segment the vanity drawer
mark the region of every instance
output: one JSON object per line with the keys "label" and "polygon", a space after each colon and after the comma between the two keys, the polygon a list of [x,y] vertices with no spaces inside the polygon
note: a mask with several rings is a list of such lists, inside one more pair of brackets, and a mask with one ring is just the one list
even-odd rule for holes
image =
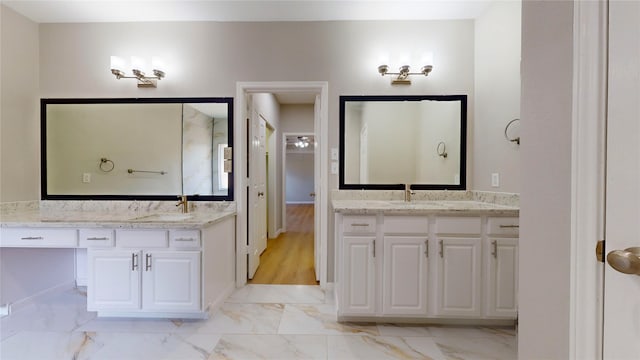
{"label": "vanity drawer", "polygon": [[200,230],[171,230],[169,233],[169,243],[171,248],[201,248],[200,234]]}
{"label": "vanity drawer", "polygon": [[481,234],[481,219],[478,217],[437,217],[436,222],[435,229],[437,234]]}
{"label": "vanity drawer", "polygon": [[79,229],[79,247],[83,248],[102,247],[113,247],[115,243],[114,235],[114,231],[110,229]]}
{"label": "vanity drawer", "polygon": [[428,234],[429,223],[427,216],[385,216],[384,219],[383,229],[385,234]]}
{"label": "vanity drawer", "polygon": [[346,233],[367,234],[371,234],[376,232],[376,216],[343,216],[343,232]]}
{"label": "vanity drawer", "polygon": [[117,247],[132,248],[167,248],[169,244],[168,234],[168,230],[116,230],[116,243]]}
{"label": "vanity drawer", "polygon": [[53,229],[31,228],[4,228],[0,230],[0,245],[4,247],[17,247],[70,248],[74,248],[78,246],[78,237],[76,229]]}
{"label": "vanity drawer", "polygon": [[502,218],[496,217],[488,219],[487,233],[491,235],[512,235],[519,236],[519,218],[511,217],[504,217]]}

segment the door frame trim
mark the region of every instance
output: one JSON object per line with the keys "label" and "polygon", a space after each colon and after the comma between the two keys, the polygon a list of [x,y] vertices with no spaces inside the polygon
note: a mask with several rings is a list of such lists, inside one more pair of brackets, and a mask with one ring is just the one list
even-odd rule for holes
{"label": "door frame trim", "polygon": [[245,167],[246,151],[246,136],[247,130],[244,122],[247,115],[247,104],[246,95],[254,93],[270,93],[303,92],[314,93],[320,96],[320,116],[314,118],[314,131],[318,139],[318,148],[321,168],[319,181],[320,196],[316,198],[320,203],[320,213],[315,215],[320,217],[320,228],[318,232],[320,240],[321,255],[320,272],[320,285],[323,290],[327,286],[328,248],[327,244],[328,220],[328,166],[327,162],[328,140],[328,81],[275,81],[271,82],[236,82],[236,96],[234,100],[234,108],[237,109],[234,114],[234,144],[236,144],[234,151],[234,170],[236,214],[236,286],[241,287],[246,284],[247,252],[246,248],[247,230],[247,211],[245,203],[245,190],[248,185],[248,180]]}
{"label": "door frame trim", "polygon": [[595,247],[598,240],[604,239],[605,173],[606,147],[607,71],[608,14],[606,0],[596,2],[574,2],[574,44],[573,48],[574,62],[572,134],[571,225],[571,241],[572,255],[570,261],[570,344],[569,353],[571,359],[602,359],[603,289],[603,264],[595,260]]}

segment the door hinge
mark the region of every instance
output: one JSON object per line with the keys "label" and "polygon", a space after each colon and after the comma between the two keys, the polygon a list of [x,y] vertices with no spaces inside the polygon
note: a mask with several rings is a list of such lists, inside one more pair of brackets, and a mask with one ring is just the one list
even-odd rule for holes
{"label": "door hinge", "polygon": [[600,240],[597,242],[596,249],[596,256],[598,261],[604,263],[605,244],[605,240]]}

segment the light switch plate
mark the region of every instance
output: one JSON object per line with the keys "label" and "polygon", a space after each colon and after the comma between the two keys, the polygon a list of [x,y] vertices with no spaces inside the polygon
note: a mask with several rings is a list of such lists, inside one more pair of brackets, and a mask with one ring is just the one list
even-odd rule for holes
{"label": "light switch plate", "polygon": [[334,162],[336,161],[332,162],[331,163],[331,174],[335,174],[334,175],[338,173],[338,162]]}
{"label": "light switch plate", "polygon": [[230,147],[225,147],[223,151],[224,151],[223,156],[224,156],[224,160],[231,160],[232,158],[232,153],[233,155],[232,148]]}
{"label": "light switch plate", "polygon": [[89,173],[83,173],[82,180],[83,183],[90,183],[91,181],[91,174]]}
{"label": "light switch plate", "polygon": [[339,156],[338,148],[331,148],[331,160],[337,161]]}

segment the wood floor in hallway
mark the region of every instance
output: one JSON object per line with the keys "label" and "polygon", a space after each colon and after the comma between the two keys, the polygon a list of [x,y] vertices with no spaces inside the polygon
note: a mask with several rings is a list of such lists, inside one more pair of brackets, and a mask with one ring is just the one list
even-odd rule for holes
{"label": "wood floor in hallway", "polygon": [[314,285],[318,284],[315,279],[314,262],[314,209],[313,204],[292,204],[287,206],[287,231],[276,238],[268,240],[266,249],[260,257],[260,265],[253,278],[247,283],[256,284],[283,284]]}

